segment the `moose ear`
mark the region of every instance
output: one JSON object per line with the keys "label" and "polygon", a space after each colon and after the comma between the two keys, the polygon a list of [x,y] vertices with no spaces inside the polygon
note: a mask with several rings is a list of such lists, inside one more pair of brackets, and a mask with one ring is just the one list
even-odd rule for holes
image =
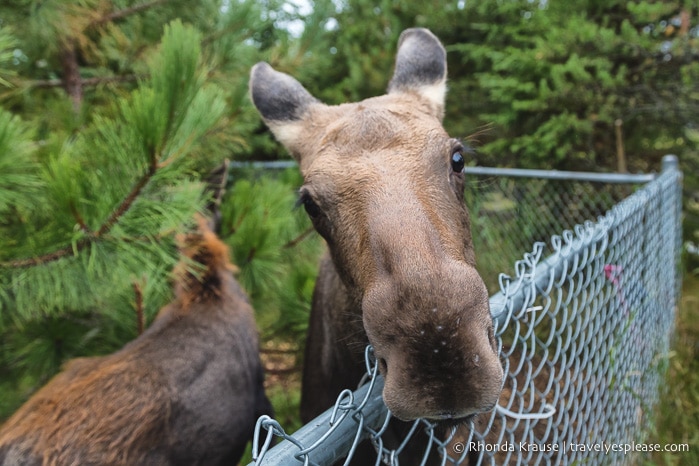
{"label": "moose ear", "polygon": [[312,104],[319,103],[297,80],[286,74],[276,71],[268,63],[260,62],[252,68],[249,86],[251,99],[266,123],[277,139],[296,157],[296,147],[301,138],[302,126],[301,121],[306,111]]}
{"label": "moose ear", "polygon": [[435,35],[425,28],[413,28],[403,31],[399,39],[394,74],[388,86],[388,93],[407,92],[417,93],[426,99],[430,104],[435,115],[439,118],[443,118],[446,89],[447,66],[445,49]]}

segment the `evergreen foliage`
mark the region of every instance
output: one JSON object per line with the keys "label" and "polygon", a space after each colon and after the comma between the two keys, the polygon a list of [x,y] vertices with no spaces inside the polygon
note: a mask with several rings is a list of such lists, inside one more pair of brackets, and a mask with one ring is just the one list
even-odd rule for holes
{"label": "evergreen foliage", "polygon": [[258,324],[264,332],[263,337],[289,341],[301,348],[304,341],[319,257],[322,251],[322,244],[303,210],[296,208],[297,198],[294,188],[302,184],[297,170],[291,170],[274,176],[267,176],[255,179],[243,174],[226,195],[222,208],[221,234],[230,246],[234,261],[240,268],[239,280],[248,293],[258,316]]}
{"label": "evergreen foliage", "polygon": [[[54,373],[65,357],[87,352],[108,350],[122,345],[125,338],[135,336],[139,318],[148,320],[169,295],[168,275],[177,258],[173,242],[174,234],[193,221],[194,212],[202,210],[204,202],[203,186],[192,171],[191,156],[200,140],[219,123],[226,107],[222,91],[206,81],[206,69],[200,64],[200,34],[176,21],[165,28],[161,48],[148,67],[149,78],[131,93],[118,99],[115,117],[98,115],[79,133],[65,141],[60,150],[45,155],[45,163],[39,164],[25,125],[7,112],[0,113],[0,167],[0,204],[5,220],[0,226],[0,331],[3,335],[3,369],[41,382]],[[136,306],[134,288],[143,301]],[[144,309],[148,316],[137,317]]]}
{"label": "evergreen foliage", "polygon": [[[27,126],[17,117],[6,111],[0,109],[0,215],[11,215],[12,208],[25,209],[29,207],[29,200],[33,190],[38,188],[40,182],[36,167],[31,161],[32,145]],[[4,245],[0,238],[0,250],[6,250],[11,245]]]}
{"label": "evergreen foliage", "polygon": [[[198,140],[218,122],[224,110],[221,92],[213,86],[203,86],[204,70],[199,69],[198,35],[177,21],[165,30],[161,54],[154,59],[149,70],[153,78],[117,104],[120,110],[117,118],[95,117],[93,123],[50,158],[42,175],[43,189],[31,198],[34,206],[40,206],[39,221],[27,222],[21,238],[16,237],[13,231],[7,231],[2,237],[14,242],[14,248],[3,248],[3,264],[9,272],[3,279],[4,288],[11,291],[11,299],[2,305],[23,317],[82,308],[89,302],[96,303],[119,287],[115,285],[148,266],[143,257],[174,258],[166,239],[202,205],[202,186],[192,178],[187,157]],[[64,281],[82,283],[81,290],[65,286]],[[6,156],[26,158],[26,154],[7,150]],[[3,192],[12,193],[12,186],[3,182]],[[18,168],[28,172],[34,167],[18,164]],[[126,272],[121,281],[113,273],[122,271]],[[32,238],[31,242],[22,241],[22,237]]]}
{"label": "evergreen foliage", "polygon": [[14,55],[13,52],[13,48],[16,44],[16,40],[7,27],[0,25],[0,88],[12,86],[11,85],[7,78],[12,75],[11,66]]}
{"label": "evergreen foliage", "polygon": [[[685,204],[685,238],[699,245],[699,184],[694,173],[699,173],[699,140],[696,123],[699,110],[699,7],[696,2],[608,1],[589,0],[576,2],[517,0],[499,0],[436,2],[346,0],[331,17],[323,17],[323,29],[311,28],[308,35],[318,47],[295,74],[315,95],[332,104],[382,94],[389,78],[397,36],[405,27],[429,27],[448,47],[449,75],[445,127],[449,133],[472,143],[478,150],[474,165],[615,172],[620,168],[619,155],[624,154],[627,172],[658,171],[663,154],[678,154],[690,202]],[[687,256],[690,271],[697,268],[697,254]]]}
{"label": "evergreen foliage", "polygon": [[[257,157],[257,147],[275,148],[259,117],[247,100],[247,78],[251,65],[268,56],[270,47],[289,47],[288,35],[273,24],[295,19],[295,13],[275,14],[278,2],[235,1],[43,1],[31,7],[24,1],[5,2],[0,11],[0,297],[0,419],[5,417],[58,370],[65,359],[111,352],[136,336],[171,296],[170,274],[177,257],[173,237],[191,227],[194,212],[203,211],[211,196],[201,178],[225,158]],[[226,239],[237,251],[256,238],[257,231],[270,230],[268,242],[254,245],[258,253],[240,269],[260,309],[265,335],[304,333],[318,253],[319,241],[303,241],[280,252],[271,235],[294,236],[305,219],[292,210],[295,186],[283,178],[266,187],[265,204],[275,209],[273,216],[251,216],[257,222],[241,229],[248,239],[231,230]],[[237,212],[258,199],[245,195],[243,183],[226,196],[222,212]],[[291,256],[298,259],[297,266],[276,267],[264,258],[287,262]],[[279,208],[285,198],[289,209]]]}
{"label": "evergreen foliage", "polygon": [[[461,40],[451,49],[460,53],[464,64],[475,72],[476,84],[488,97],[487,110],[480,115],[495,125],[495,138],[489,138],[482,151],[492,158],[505,154],[508,159],[496,161],[521,166],[595,170],[599,167],[616,168],[615,121],[620,120],[624,126],[624,143],[631,167],[647,171],[658,166],[659,158],[669,147],[659,151],[655,145],[660,139],[676,145],[676,138],[682,137],[682,127],[691,122],[693,113],[685,111],[688,102],[677,101],[685,91],[677,88],[675,77],[692,62],[686,54],[697,41],[688,34],[653,35],[648,25],[680,15],[680,4],[657,5],[653,8],[640,8],[638,4],[626,2],[579,2],[574,5],[552,2],[537,5],[529,1],[513,7],[506,18],[493,24],[494,28],[472,28],[468,42]],[[483,1],[476,8],[484,24],[491,15]]]}

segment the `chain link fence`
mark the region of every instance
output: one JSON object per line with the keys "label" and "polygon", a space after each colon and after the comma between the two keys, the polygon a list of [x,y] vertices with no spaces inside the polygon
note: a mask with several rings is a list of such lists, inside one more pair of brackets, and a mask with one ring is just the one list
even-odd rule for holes
{"label": "chain link fence", "polygon": [[[643,448],[667,364],[680,283],[679,267],[681,196],[681,177],[675,157],[667,156],[660,175],[608,176],[515,170],[473,169],[466,172],[471,181],[468,196],[480,269],[488,271],[500,266],[499,261],[510,261],[500,269],[505,271],[522,251],[531,250],[516,262],[513,275],[483,273],[487,283],[495,281],[500,291],[489,299],[505,374],[499,406],[470,424],[440,435],[429,421],[417,419],[401,444],[393,450],[385,447],[381,436],[392,416],[381,400],[383,381],[378,373],[370,346],[366,351],[367,378],[357,391],[345,390],[332,408],[291,435],[269,416],[258,419],[253,442],[253,465],[330,465],[339,460],[349,464],[358,442],[367,438],[379,453],[376,464],[398,464],[398,455],[411,441],[427,444],[422,463],[436,451],[443,464],[626,464]],[[276,436],[283,440],[271,447]]]}
{"label": "chain link fence", "polygon": [[466,190],[466,199],[471,214],[474,248],[478,256],[479,271],[491,290],[497,290],[499,286],[498,278],[501,272],[509,270],[516,261],[537,242],[545,242],[550,250],[550,235],[572,229],[577,225],[598,218],[641,186],[655,178],[653,174],[638,175],[590,173],[472,167],[467,169],[468,182]]}

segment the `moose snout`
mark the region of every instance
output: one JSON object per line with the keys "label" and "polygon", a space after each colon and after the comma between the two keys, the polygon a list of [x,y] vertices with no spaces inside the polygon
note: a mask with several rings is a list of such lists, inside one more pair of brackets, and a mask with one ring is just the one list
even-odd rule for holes
{"label": "moose snout", "polygon": [[490,410],[496,404],[500,394],[503,374],[501,365],[497,356],[486,342],[479,342],[480,349],[475,350],[465,347],[458,349],[443,346],[436,351],[429,343],[421,350],[405,344],[398,344],[384,354],[381,350],[375,353],[381,362],[379,367],[385,379],[383,394],[384,401],[395,417],[407,421],[419,418],[425,418],[438,421],[467,419],[476,414]]}
{"label": "moose snout", "polygon": [[472,282],[460,288],[454,283],[446,290],[407,289],[393,280],[379,285],[366,295],[363,303],[364,325],[384,380],[383,399],[395,417],[404,420],[426,418],[437,421],[457,421],[491,409],[497,402],[502,388],[503,370],[493,340],[492,325],[485,286],[473,286]]}

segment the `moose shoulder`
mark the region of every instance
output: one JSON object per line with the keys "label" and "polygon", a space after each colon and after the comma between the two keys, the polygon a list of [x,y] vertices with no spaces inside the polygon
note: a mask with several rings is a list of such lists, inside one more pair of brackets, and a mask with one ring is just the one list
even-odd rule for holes
{"label": "moose shoulder", "polygon": [[355,387],[364,372],[363,347],[371,342],[384,380],[383,399],[395,417],[406,421],[421,418],[453,424],[493,408],[500,394],[503,374],[494,341],[486,287],[476,269],[468,213],[463,200],[463,167],[470,150],[448,135],[442,127],[447,69],[445,49],[428,29],[408,29],[400,37],[394,72],[386,95],[337,106],[324,105],[307,92],[299,82],[261,62],[251,72],[250,88],[252,100],[271,130],[298,162],[304,181],[299,197],[319,234],[327,241],[329,253],[321,264],[311,312],[303,380],[302,417],[307,421],[332,405],[342,388]]}

